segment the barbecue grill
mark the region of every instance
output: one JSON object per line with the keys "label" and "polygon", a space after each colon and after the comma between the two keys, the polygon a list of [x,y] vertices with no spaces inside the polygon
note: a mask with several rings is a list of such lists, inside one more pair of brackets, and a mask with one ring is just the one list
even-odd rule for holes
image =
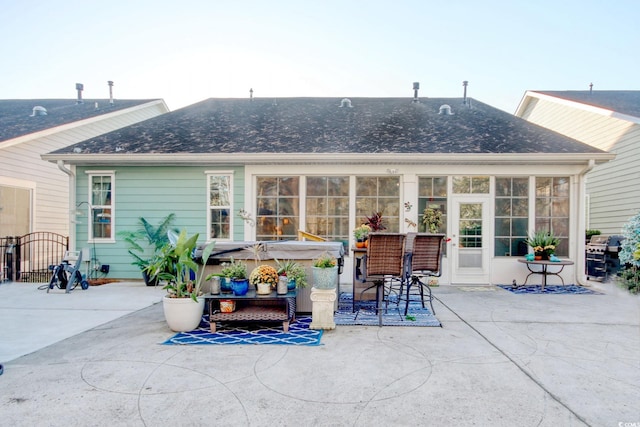
{"label": "barbecue grill", "polygon": [[586,253],[585,258],[586,262],[585,269],[587,280],[606,280],[609,274],[616,274],[619,268],[619,262],[618,253],[620,249],[620,245],[624,237],[619,235],[593,235],[586,246]]}

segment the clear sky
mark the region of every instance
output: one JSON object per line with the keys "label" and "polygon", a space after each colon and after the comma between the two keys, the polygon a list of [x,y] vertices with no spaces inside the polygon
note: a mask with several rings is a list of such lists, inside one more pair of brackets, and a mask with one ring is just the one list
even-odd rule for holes
{"label": "clear sky", "polygon": [[469,80],[468,96],[513,114],[526,90],[588,90],[592,81],[596,90],[639,90],[640,56],[640,1],[636,0],[394,0],[170,0],[0,0],[0,99],[76,98],[75,83],[84,83],[84,98],[108,98],[107,80],[114,80],[114,98],[163,98],[172,110],[212,97],[248,97],[252,87],[255,97],[321,96],[326,97],[413,97],[412,82],[421,82],[420,97],[462,97],[462,81]]}

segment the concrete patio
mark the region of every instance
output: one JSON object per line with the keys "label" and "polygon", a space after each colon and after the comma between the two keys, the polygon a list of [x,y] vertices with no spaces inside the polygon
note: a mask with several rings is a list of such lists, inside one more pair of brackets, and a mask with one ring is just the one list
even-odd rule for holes
{"label": "concrete patio", "polygon": [[12,283],[0,285],[0,361],[6,369],[0,378],[2,425],[101,426],[228,425],[355,426],[389,425],[480,426],[612,426],[640,424],[640,298],[617,289],[613,284],[593,282],[591,286],[605,295],[517,295],[493,286],[434,287],[436,314],[444,326],[439,328],[341,326],[324,334],[320,347],[264,346],[164,346],[158,344],[172,335],[164,321],[160,299],[164,291],[137,283],[114,283],[66,294],[47,294],[35,284]]}

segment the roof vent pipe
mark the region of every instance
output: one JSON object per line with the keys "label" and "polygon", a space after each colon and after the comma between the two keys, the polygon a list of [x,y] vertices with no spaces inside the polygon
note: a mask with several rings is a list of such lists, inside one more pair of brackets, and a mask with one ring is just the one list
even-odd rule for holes
{"label": "roof vent pipe", "polygon": [[114,82],[112,81],[108,81],[109,91],[109,102],[112,107],[114,105],[113,92],[113,88]]}
{"label": "roof vent pipe", "polygon": [[463,100],[463,104],[466,105],[467,103],[467,91],[468,81],[464,81],[462,82],[464,89]]}
{"label": "roof vent pipe", "polygon": [[420,87],[420,83],[418,82],[414,82],[413,84],[414,96],[413,101],[414,103],[418,103],[419,102],[418,97],[418,91]]}
{"label": "roof vent pipe", "polygon": [[253,101],[253,90],[254,89],[250,88],[250,101]]}
{"label": "roof vent pipe", "polygon": [[345,98],[341,100],[340,108],[352,108],[352,104],[350,99],[346,98]]}
{"label": "roof vent pipe", "polygon": [[77,97],[77,104],[83,104],[82,96],[82,92],[84,88],[82,83],[76,83]]}
{"label": "roof vent pipe", "polygon": [[589,93],[592,94],[593,84],[594,83],[590,83],[589,86],[590,90]]}

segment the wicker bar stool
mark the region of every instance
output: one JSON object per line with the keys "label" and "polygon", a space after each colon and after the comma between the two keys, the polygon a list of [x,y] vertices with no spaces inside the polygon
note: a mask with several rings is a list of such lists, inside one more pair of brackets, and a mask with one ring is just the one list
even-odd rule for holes
{"label": "wicker bar stool", "polygon": [[[373,284],[360,292],[360,301],[365,292],[375,287],[376,289],[376,309],[379,319],[379,326],[382,326],[382,312],[388,308],[388,291],[391,287],[384,284],[390,284],[395,281],[403,282],[405,278],[404,253],[404,247],[406,235],[399,233],[370,233],[367,252],[362,259],[362,268],[360,268],[356,280],[363,282],[373,282]],[[360,310],[360,307],[355,315],[356,320]],[[385,306],[383,309],[383,302]]]}

